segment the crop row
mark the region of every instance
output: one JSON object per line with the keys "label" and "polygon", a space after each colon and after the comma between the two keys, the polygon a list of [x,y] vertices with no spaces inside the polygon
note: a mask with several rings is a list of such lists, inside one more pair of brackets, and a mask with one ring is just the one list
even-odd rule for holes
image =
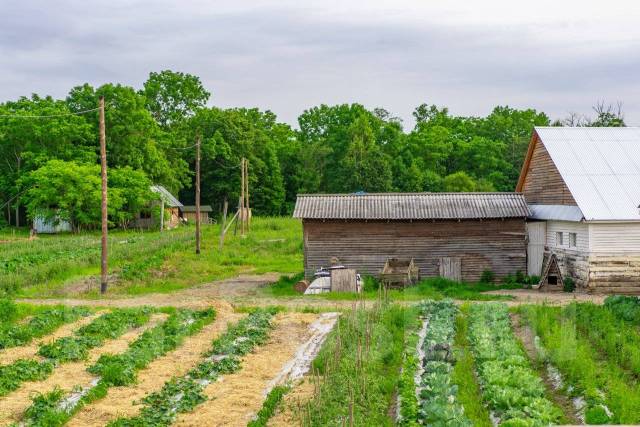
{"label": "crop row", "polygon": [[614,295],[606,298],[604,306],[618,317],[627,321],[640,325],[640,298],[633,296]]}
{"label": "crop row", "polygon": [[76,331],[73,336],[60,338],[49,344],[39,346],[38,354],[45,360],[20,359],[11,364],[0,367],[0,397],[16,389],[25,381],[37,381],[45,379],[50,375],[57,364],[85,359],[90,349],[101,346],[106,339],[113,339],[119,337],[128,329],[138,327],[148,322],[153,309],[146,307],[138,308],[116,309],[99,317]]}
{"label": "crop row", "polygon": [[207,400],[204,390],[207,385],[214,381],[221,375],[233,373],[241,368],[241,357],[247,354],[255,347],[264,343],[272,326],[271,321],[276,309],[257,309],[234,325],[230,326],[225,333],[213,342],[210,350],[203,355],[204,359],[183,377],[175,377],[165,383],[162,389],[147,396],[142,400],[144,406],[136,417],[128,418],[119,418],[109,425],[115,427],[138,426],[167,426],[173,423],[177,414],[191,411],[198,405]]}
{"label": "crop row", "polygon": [[451,300],[433,301],[422,303],[421,308],[428,321],[428,326],[423,344],[424,358],[423,362],[424,368],[420,382],[420,394],[421,402],[418,416],[420,424],[433,425],[464,426],[471,426],[471,422],[465,417],[463,407],[457,400],[457,387],[452,380],[452,375],[455,359],[452,351],[455,337],[455,321],[457,309]]}
{"label": "crop row", "polygon": [[[572,304],[564,308],[537,306],[522,307],[521,311],[538,336],[542,346],[543,358],[556,367],[563,376],[563,390],[578,402],[581,415],[587,424],[605,424],[609,423],[636,424],[640,421],[640,387],[637,383],[637,376],[633,374],[634,356],[638,352],[631,348],[636,340],[633,336],[636,332],[627,326],[620,325],[617,331],[608,322],[616,323],[611,317],[609,308],[578,304]],[[603,330],[613,335],[609,337],[602,337]],[[612,354],[619,344],[619,354]],[[585,321],[594,323],[583,324]]]}
{"label": "crop row", "polygon": [[146,367],[154,360],[181,345],[185,337],[192,335],[200,330],[215,318],[215,311],[211,309],[196,311],[185,309],[178,309],[172,313],[166,321],[146,331],[133,342],[129,346],[125,352],[115,355],[102,355],[94,365],[86,369],[97,377],[90,387],[85,388],[66,396],[58,389],[46,394],[34,397],[32,406],[26,410],[26,421],[28,425],[39,426],[63,425],[83,406],[104,397],[111,386],[126,386],[135,383],[138,371]]}
{"label": "crop row", "polygon": [[29,343],[35,338],[41,337],[52,332],[64,324],[76,321],[81,317],[87,316],[91,313],[87,308],[81,307],[69,307],[59,306],[44,311],[35,315],[25,323],[21,324],[16,324],[8,323],[0,325],[0,349],[4,349],[24,345]]}
{"label": "crop row", "polygon": [[533,369],[528,358],[513,333],[507,307],[503,304],[491,304],[476,304],[471,307],[469,319],[469,338],[484,399],[491,409],[494,419],[502,425],[518,426],[545,425],[558,423],[564,414],[549,400],[545,397],[546,389],[541,379]]}

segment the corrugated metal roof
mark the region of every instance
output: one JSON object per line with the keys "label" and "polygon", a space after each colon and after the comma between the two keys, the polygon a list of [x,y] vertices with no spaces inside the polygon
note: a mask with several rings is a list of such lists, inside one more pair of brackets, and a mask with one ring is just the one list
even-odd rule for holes
{"label": "corrugated metal roof", "polygon": [[[196,212],[196,206],[194,205],[186,205],[181,208],[182,212],[186,212],[191,213]],[[209,205],[201,205],[200,207],[200,211],[203,212],[212,212],[212,207]]]}
{"label": "corrugated metal roof", "polygon": [[530,218],[542,220],[578,221],[583,220],[583,214],[578,206],[556,205],[529,205],[531,212]]}
{"label": "corrugated metal roof", "polygon": [[150,188],[152,192],[158,193],[167,205],[169,207],[183,207],[183,204],[176,199],[166,188],[160,185],[152,185]]}
{"label": "corrugated metal roof", "polygon": [[298,195],[293,216],[297,218],[316,219],[347,219],[392,220],[447,219],[472,219],[522,217],[527,217],[530,213],[523,195],[516,193],[373,193],[371,194],[330,194]]}
{"label": "corrugated metal roof", "polygon": [[591,127],[535,127],[536,131],[581,210],[586,220],[640,220],[639,206],[640,202],[640,127],[613,128]]}

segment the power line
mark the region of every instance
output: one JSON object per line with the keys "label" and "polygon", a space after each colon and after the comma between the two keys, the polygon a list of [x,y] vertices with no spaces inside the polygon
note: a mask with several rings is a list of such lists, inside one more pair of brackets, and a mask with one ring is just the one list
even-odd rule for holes
{"label": "power line", "polygon": [[75,115],[79,115],[91,112],[99,111],[99,108],[95,108],[76,112],[64,113],[48,115],[0,115],[0,118],[33,118],[37,119],[44,118],[52,118],[70,116]]}

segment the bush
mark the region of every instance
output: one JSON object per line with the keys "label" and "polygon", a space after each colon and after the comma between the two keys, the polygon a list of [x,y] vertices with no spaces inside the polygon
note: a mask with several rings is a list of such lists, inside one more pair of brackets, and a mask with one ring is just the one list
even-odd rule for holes
{"label": "bush", "polygon": [[563,291],[569,293],[574,292],[574,291],[576,287],[575,282],[571,277],[568,277],[564,279],[563,284]]}
{"label": "bush", "polygon": [[586,424],[595,425],[601,425],[606,424],[610,422],[610,420],[604,408],[600,405],[589,408],[585,414],[585,420]]}
{"label": "bush", "polygon": [[489,269],[485,269],[482,273],[479,281],[480,283],[489,284],[494,282],[495,280],[495,275],[493,271]]}
{"label": "bush", "polygon": [[16,304],[12,301],[8,299],[0,299],[0,322],[5,323],[11,322],[18,317],[18,310]]}

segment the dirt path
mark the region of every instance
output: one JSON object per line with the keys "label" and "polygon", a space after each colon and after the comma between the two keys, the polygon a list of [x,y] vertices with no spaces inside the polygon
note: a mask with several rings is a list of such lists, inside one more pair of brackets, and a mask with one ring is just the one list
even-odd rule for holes
{"label": "dirt path", "polygon": [[573,425],[581,425],[580,420],[576,417],[575,408],[570,398],[560,391],[555,388],[544,367],[540,368],[537,365],[538,358],[534,342],[535,337],[530,327],[524,323],[521,317],[517,314],[511,314],[511,321],[516,335],[521,341],[528,356],[533,362],[534,367],[537,371],[545,384],[548,394],[556,405],[562,409],[567,421]]}
{"label": "dirt path", "polygon": [[218,310],[215,321],[205,327],[198,333],[185,339],[182,345],[177,349],[155,360],[144,369],[138,373],[138,380],[135,385],[127,387],[114,387],[109,390],[107,396],[100,400],[82,408],[68,423],[68,427],[104,426],[110,421],[122,416],[132,416],[138,413],[142,406],[134,404],[148,394],[161,389],[165,382],[175,376],[183,376],[202,359],[202,353],[209,349],[213,340],[226,330],[228,323],[238,321],[243,315],[234,313],[229,306],[226,310]]}
{"label": "dirt path", "polygon": [[0,398],[0,425],[10,424],[20,421],[24,412],[31,404],[31,396],[36,394],[49,392],[57,386],[69,393],[77,385],[84,385],[90,383],[94,376],[85,370],[97,361],[102,354],[111,353],[119,353],[125,351],[129,345],[146,330],[158,324],[167,318],[167,314],[155,314],[148,323],[141,327],[130,331],[116,339],[106,341],[102,347],[91,349],[87,360],[62,364],[54,369],[53,374],[43,381],[31,382],[26,383],[16,391]]}
{"label": "dirt path", "polygon": [[201,308],[228,304],[220,300],[233,300],[257,295],[261,287],[278,280],[280,273],[268,273],[263,275],[241,275],[235,278],[217,281],[169,293],[157,293],[134,297],[130,297],[122,295],[113,295],[103,299],[80,299],[66,298],[44,299],[22,299],[18,301],[35,304],[52,305],[57,304],[120,307],[128,307],[144,305],[149,305],[159,307],[165,306]]}
{"label": "dirt path", "polygon": [[96,319],[96,318],[105,313],[105,311],[101,311],[91,315],[80,319],[74,322],[65,324],[61,326],[52,333],[43,337],[32,340],[32,342],[27,345],[0,350],[0,365],[10,364],[19,359],[32,358],[36,357],[37,351],[41,345],[50,343],[60,338],[73,335],[74,331]]}
{"label": "dirt path", "polygon": [[267,343],[257,348],[243,359],[241,370],[236,373],[222,377],[220,381],[212,383],[204,391],[210,400],[195,409],[192,413],[180,414],[177,419],[175,425],[184,426],[246,426],[251,419],[261,408],[265,397],[264,392],[270,381],[278,375],[284,364],[292,358],[299,346],[305,342],[309,335],[309,326],[318,316],[314,314],[292,313],[278,314],[275,320],[275,328],[271,333]]}

